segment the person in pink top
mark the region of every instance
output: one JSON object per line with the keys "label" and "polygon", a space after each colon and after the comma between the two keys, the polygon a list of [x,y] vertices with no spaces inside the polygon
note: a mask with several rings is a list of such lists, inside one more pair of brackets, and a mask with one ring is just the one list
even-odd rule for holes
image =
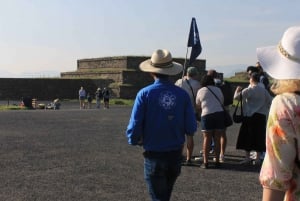
{"label": "person in pink top", "polygon": [[271,91],[276,95],[272,102],[269,113],[266,131],[266,154],[261,169],[259,178],[263,189],[263,201],[293,201],[300,200],[300,161],[299,157],[300,145],[300,26],[288,28],[284,33],[282,38],[277,46],[265,47],[257,49],[257,56],[260,63],[263,68],[269,75],[275,79],[271,87]]}

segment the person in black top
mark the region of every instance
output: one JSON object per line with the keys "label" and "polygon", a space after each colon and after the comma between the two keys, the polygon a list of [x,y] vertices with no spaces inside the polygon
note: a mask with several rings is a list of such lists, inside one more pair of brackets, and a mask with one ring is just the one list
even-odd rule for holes
{"label": "person in black top", "polygon": [[110,93],[109,88],[108,90],[105,86],[103,90],[103,91],[102,95],[103,93],[104,108],[104,109],[108,109],[109,107],[109,103]]}
{"label": "person in black top", "polygon": [[103,93],[100,87],[96,90],[95,94],[96,102],[96,108],[98,108],[99,109],[101,104],[101,100],[103,97]]}

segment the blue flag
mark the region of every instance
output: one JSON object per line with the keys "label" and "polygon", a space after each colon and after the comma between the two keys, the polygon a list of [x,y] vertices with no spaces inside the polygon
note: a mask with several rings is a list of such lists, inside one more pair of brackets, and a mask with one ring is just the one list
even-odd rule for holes
{"label": "blue flag", "polygon": [[187,47],[192,47],[192,51],[191,52],[189,61],[189,65],[193,65],[192,64],[200,54],[202,50],[202,47],[200,41],[199,34],[195,18],[192,18],[192,20],[190,28],[188,43]]}

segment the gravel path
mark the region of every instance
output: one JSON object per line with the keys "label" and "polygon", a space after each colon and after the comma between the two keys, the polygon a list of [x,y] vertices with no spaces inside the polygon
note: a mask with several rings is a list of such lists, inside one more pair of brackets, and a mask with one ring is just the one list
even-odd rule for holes
{"label": "gravel path", "polygon": [[[125,131],[131,110],[129,106],[111,106],[109,110],[99,109],[79,110],[79,103],[63,103],[60,110],[44,110],[4,111],[0,112],[0,190],[0,200],[11,201],[30,201],[34,200],[43,201],[82,201],[115,201],[119,200],[130,201],[150,201],[143,177],[143,166],[142,147],[128,146]],[[206,200],[211,201],[238,201],[242,200],[253,201],[261,200],[262,189],[258,181],[259,166],[242,166],[237,163],[242,160],[243,152],[234,149],[239,125],[233,125],[227,132],[228,138],[227,159],[221,169],[210,169],[204,170],[199,168],[199,163],[195,161],[195,166],[183,166],[182,173],[175,185],[171,200],[178,201]],[[201,136],[199,130],[195,138],[195,157],[199,153],[200,149]]]}

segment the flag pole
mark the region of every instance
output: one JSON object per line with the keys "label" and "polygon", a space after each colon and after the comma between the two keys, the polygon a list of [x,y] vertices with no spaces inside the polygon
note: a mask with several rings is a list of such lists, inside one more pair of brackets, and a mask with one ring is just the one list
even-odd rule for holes
{"label": "flag pole", "polygon": [[188,47],[187,47],[185,60],[184,63],[183,69],[182,78],[184,77],[186,68],[187,59],[188,51]]}

